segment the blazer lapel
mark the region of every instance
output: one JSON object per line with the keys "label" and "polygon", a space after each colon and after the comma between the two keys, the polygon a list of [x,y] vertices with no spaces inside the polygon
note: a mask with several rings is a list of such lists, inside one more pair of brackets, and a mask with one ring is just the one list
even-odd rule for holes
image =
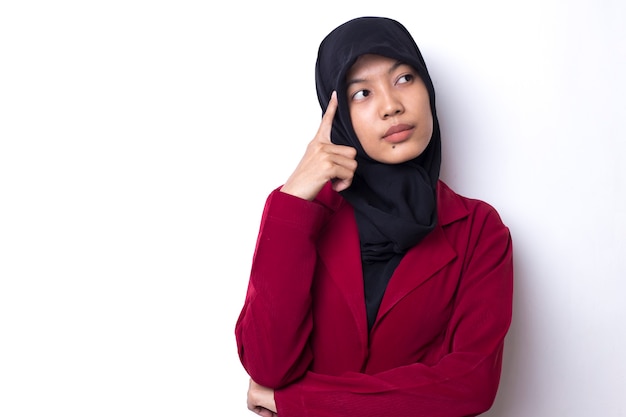
{"label": "blazer lapel", "polygon": [[[442,228],[468,215],[467,210],[456,195],[441,180],[438,185],[438,210],[439,222],[435,229],[405,255],[391,278],[379,308],[378,317],[382,316],[411,291],[425,282],[458,256],[448,241]],[[366,313],[358,230],[352,207],[348,204],[340,204],[338,200],[328,206],[336,211],[320,236],[318,249],[321,260],[326,266],[337,286],[343,294],[353,315],[363,342],[367,345],[369,336]],[[327,196],[328,201],[333,200]]]}
{"label": "blazer lapel", "polygon": [[441,226],[437,225],[434,230],[430,233],[416,246],[409,250],[400,263],[391,278],[382,300],[378,315],[379,318],[388,312],[398,302],[411,291],[421,285],[456,257],[456,253],[447,240]]}
{"label": "blazer lapel", "polygon": [[368,334],[361,260],[357,225],[350,205],[344,204],[335,214],[326,226],[325,231],[320,237],[318,250],[321,260],[325,265],[339,290],[344,296],[348,306],[352,313],[363,341],[367,345]]}

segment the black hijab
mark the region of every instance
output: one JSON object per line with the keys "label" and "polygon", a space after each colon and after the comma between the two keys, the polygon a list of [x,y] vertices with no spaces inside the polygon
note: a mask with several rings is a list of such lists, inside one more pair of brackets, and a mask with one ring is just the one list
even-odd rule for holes
{"label": "black hijab", "polygon": [[[332,91],[336,89],[338,97],[338,108],[333,123],[331,142],[356,148],[358,166],[351,186],[340,193],[354,208],[359,231],[368,317],[371,328],[389,279],[404,254],[423,239],[436,226],[436,186],[439,176],[441,157],[440,131],[436,113],[434,88],[421,53],[413,38],[403,25],[392,19],[380,17],[360,17],[342,24],[328,34],[320,44],[315,71],[317,94],[322,110],[326,111]],[[428,91],[433,119],[433,134],[427,147],[420,156],[404,163],[391,165],[377,162],[366,155],[355,133],[350,119],[346,91],[346,74],[359,56],[366,54],[376,54],[399,60],[412,66],[421,77]]]}

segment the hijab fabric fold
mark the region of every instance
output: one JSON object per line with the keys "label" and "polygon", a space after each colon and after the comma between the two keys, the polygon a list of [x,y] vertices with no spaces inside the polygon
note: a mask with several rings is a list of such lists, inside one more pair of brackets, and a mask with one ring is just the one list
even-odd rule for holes
{"label": "hijab fabric fold", "polygon": [[[359,232],[368,318],[371,327],[387,284],[403,255],[433,230],[437,222],[436,189],[441,163],[441,148],[440,131],[436,113],[434,87],[421,53],[413,38],[403,25],[392,19],[381,17],[361,17],[349,21],[337,27],[326,36],[319,46],[315,72],[317,94],[323,113],[327,109],[331,93],[337,90],[338,106],[331,133],[331,141],[336,144],[346,145],[356,148],[358,166],[351,186],[340,193],[354,208]],[[347,100],[346,74],[359,56],[366,54],[377,54],[401,61],[412,66],[423,80],[429,94],[433,123],[433,134],[427,147],[421,155],[414,159],[400,164],[386,164],[375,161],[365,153],[352,126]]]}

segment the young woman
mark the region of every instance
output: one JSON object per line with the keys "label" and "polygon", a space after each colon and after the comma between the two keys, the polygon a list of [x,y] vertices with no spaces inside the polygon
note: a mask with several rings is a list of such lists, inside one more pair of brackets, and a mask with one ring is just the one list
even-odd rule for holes
{"label": "young woman", "polygon": [[365,17],[348,21],[331,32],[320,45],[316,68],[317,95],[324,113],[319,130],[307,148],[304,156],[285,184],[271,192],[265,206],[253,260],[247,295],[235,330],[240,360],[250,376],[247,407],[261,416],[300,417],[476,416],[492,407],[500,378],[503,343],[511,321],[513,278],[511,235],[495,210],[486,203],[458,195],[439,179],[441,148],[433,85],[420,51],[408,31],[398,22],[389,18]]}

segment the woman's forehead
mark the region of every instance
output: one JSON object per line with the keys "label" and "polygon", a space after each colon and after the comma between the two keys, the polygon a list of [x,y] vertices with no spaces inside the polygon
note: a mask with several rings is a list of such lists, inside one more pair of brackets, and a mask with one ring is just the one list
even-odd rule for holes
{"label": "woman's forehead", "polygon": [[358,57],[350,68],[346,75],[348,79],[359,75],[358,74],[367,72],[374,69],[391,73],[403,65],[409,65],[404,62],[397,59],[377,54],[365,54]]}

